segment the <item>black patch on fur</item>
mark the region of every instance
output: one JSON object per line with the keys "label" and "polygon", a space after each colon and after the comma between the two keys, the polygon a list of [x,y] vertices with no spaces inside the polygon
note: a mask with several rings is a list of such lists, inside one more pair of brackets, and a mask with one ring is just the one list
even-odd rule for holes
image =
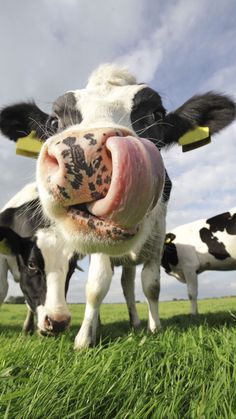
{"label": "black patch on fur", "polygon": [[236,235],[236,214],[231,215],[229,212],[225,212],[214,217],[210,218],[205,222],[210,225],[210,231],[213,232],[222,231],[222,233],[225,229],[227,233],[231,235]]}
{"label": "black patch on fur", "polygon": [[215,237],[213,233],[219,231],[223,232],[225,230],[228,234],[232,235],[236,235],[236,214],[231,215],[229,212],[226,212],[210,218],[206,220],[206,223],[209,224],[209,229],[205,227],[201,229],[199,233],[201,239],[207,246],[210,254],[212,254],[216,259],[223,260],[230,256],[225,247],[224,243],[220,242],[217,237]]}
{"label": "black patch on fur", "polygon": [[98,170],[101,164],[102,160],[102,156],[98,156],[93,162],[93,165],[96,170]]}
{"label": "black patch on fur", "polygon": [[233,121],[236,115],[236,106],[233,100],[228,96],[213,92],[207,92],[206,94],[194,96],[173,112],[167,114],[164,119],[163,132],[163,145],[169,145],[178,142],[179,138],[187,132],[199,126],[204,126],[209,127],[210,136],[211,135],[215,134],[228,125]]}
{"label": "black patch on fur", "polygon": [[96,188],[93,182],[90,182],[88,185],[90,190],[93,191],[97,190],[96,189]]}
{"label": "black patch on fur", "polygon": [[[178,262],[178,257],[176,247],[177,246],[173,243],[165,243],[164,246],[163,254],[161,262],[162,267],[165,269],[166,273],[172,272],[170,271],[172,270],[170,266],[170,265],[177,266]],[[167,238],[168,234],[166,237]]]}
{"label": "black patch on fur", "polygon": [[84,171],[88,177],[92,177],[95,172],[95,170],[92,165],[88,165],[86,161],[84,151],[80,145],[74,143],[74,137],[69,137],[62,141],[69,147],[67,150],[63,150],[62,153],[63,158],[69,160],[69,161],[64,164],[68,174],[72,176],[72,180],[69,181],[74,189],[79,189],[83,182],[83,174],[80,172]]}
{"label": "black patch on fur", "polygon": [[65,188],[60,186],[61,185],[57,185],[57,187],[60,193],[63,197],[65,199],[70,199],[70,197]]}
{"label": "black patch on fur", "polygon": [[137,92],[133,99],[133,103],[130,117],[132,123],[132,127],[139,137],[147,138],[154,142],[155,146],[156,144],[159,149],[162,145],[162,121],[165,115],[165,110],[162,104],[161,98],[159,94],[149,87],[145,87]]}
{"label": "black patch on fur", "polygon": [[177,266],[179,262],[176,246],[173,242],[176,238],[175,234],[171,233],[167,233],[165,239],[164,247],[161,262],[162,267],[165,269],[166,273],[170,273],[172,269],[171,269],[170,265]]}
{"label": "black patch on fur", "polygon": [[101,175],[99,174],[97,176],[96,183],[99,187],[100,186],[103,184],[103,180]]}
{"label": "black patch on fur", "polygon": [[84,138],[88,140],[89,140],[89,144],[90,146],[95,145],[97,144],[97,140],[94,138],[94,134],[92,133],[88,133],[84,135]]}
{"label": "black patch on fur", "polygon": [[18,234],[23,237],[33,236],[36,232],[38,228],[48,227],[51,224],[45,220],[39,199],[37,198],[22,205],[18,207],[14,208],[8,208],[0,213],[0,226],[4,227],[8,227]]}
{"label": "black patch on fur", "polygon": [[36,131],[37,137],[44,140],[48,137],[47,136],[45,130],[46,125],[49,115],[40,110],[34,102],[30,102],[26,103],[22,102],[22,103],[17,104],[3,108],[0,114],[0,128],[2,133],[10,139],[16,142],[18,138],[23,137],[29,135],[32,130]]}
{"label": "black patch on fur", "polygon": [[82,115],[77,106],[78,105],[76,99],[73,92],[68,92],[61,96],[54,102],[53,107],[53,113],[57,115],[60,120],[63,129],[73,125],[82,123]]}
{"label": "black patch on fur", "polygon": [[110,184],[111,182],[111,177],[108,175],[107,175],[104,180],[105,185],[106,184]]}
{"label": "black patch on fur", "polygon": [[230,257],[230,255],[226,250],[224,243],[220,242],[219,242],[218,238],[213,235],[212,231],[204,227],[199,232],[200,237],[203,242],[207,245],[209,253],[213,255],[216,259],[223,260],[224,260],[229,257]]}
{"label": "black patch on fur", "polygon": [[68,146],[69,147],[70,147],[74,146],[76,141],[76,137],[68,137],[64,139],[63,139],[62,143]]}
{"label": "black patch on fur", "polygon": [[169,201],[170,195],[172,188],[172,181],[171,181],[167,172],[165,168],[165,178],[164,187],[162,195],[162,201],[165,202]]}

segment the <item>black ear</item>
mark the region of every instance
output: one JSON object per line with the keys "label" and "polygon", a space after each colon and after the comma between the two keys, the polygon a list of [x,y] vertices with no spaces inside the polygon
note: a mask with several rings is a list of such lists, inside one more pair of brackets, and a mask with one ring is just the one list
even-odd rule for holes
{"label": "black ear", "polygon": [[12,229],[8,227],[4,227],[0,226],[0,253],[7,254],[21,254],[23,257],[30,247],[32,247],[33,242],[28,237],[24,238],[19,235],[12,230]]}
{"label": "black ear", "polygon": [[176,143],[185,133],[198,127],[209,127],[209,135],[213,135],[231,123],[236,118],[236,105],[232,98],[225,95],[214,92],[209,92],[202,95],[196,95],[191,98],[175,111],[166,115],[163,121],[163,140],[164,146]]}
{"label": "black ear", "polygon": [[45,139],[45,130],[44,128],[49,117],[49,115],[40,110],[34,102],[30,103],[21,103],[6,107],[1,110],[0,115],[0,128],[3,134],[13,141],[17,141],[18,138],[23,137],[29,135],[32,130],[36,131],[37,138]]}

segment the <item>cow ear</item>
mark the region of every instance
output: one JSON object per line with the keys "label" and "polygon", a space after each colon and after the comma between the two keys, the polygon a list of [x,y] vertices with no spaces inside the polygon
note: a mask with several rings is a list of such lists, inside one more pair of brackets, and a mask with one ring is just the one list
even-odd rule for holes
{"label": "cow ear", "polygon": [[202,95],[196,95],[191,98],[175,111],[166,115],[163,121],[163,142],[166,146],[176,143],[178,143],[183,146],[183,151],[188,151],[210,142],[210,137],[231,123],[236,118],[236,103],[228,96],[213,92],[209,92]]}
{"label": "cow ear", "polygon": [[8,227],[0,227],[0,254],[9,255],[22,254],[27,246],[28,246],[30,242],[30,238],[23,238]]}
{"label": "cow ear", "polygon": [[3,134],[13,141],[17,141],[17,139],[21,137],[28,136],[32,131],[36,131],[36,136],[41,139],[45,139],[45,130],[44,128],[49,117],[49,115],[40,110],[34,102],[29,103],[21,103],[6,107],[1,110],[0,115],[0,128]]}
{"label": "cow ear", "polygon": [[175,234],[171,233],[167,233],[165,237],[165,242],[163,243],[168,244],[169,244],[173,242],[174,241],[176,237]]}

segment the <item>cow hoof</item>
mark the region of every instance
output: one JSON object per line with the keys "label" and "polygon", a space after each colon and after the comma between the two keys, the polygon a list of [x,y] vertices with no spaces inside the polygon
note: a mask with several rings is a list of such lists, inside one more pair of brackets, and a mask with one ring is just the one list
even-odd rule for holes
{"label": "cow hoof", "polygon": [[141,329],[141,322],[139,321],[134,323],[133,324],[132,322],[131,327],[134,331],[135,332],[139,332]]}
{"label": "cow hoof", "polygon": [[161,324],[159,324],[153,327],[148,326],[148,332],[154,334],[154,333],[158,333],[162,328]]}
{"label": "cow hoof", "polygon": [[29,327],[28,326],[24,327],[26,326],[23,326],[22,331],[25,335],[29,335],[27,334],[31,335],[34,334],[35,330],[35,326],[33,325]]}
{"label": "cow hoof", "polygon": [[75,339],[74,348],[76,350],[86,349],[90,348],[94,346],[94,342],[92,340],[91,336],[90,336],[83,334],[78,333],[78,334]]}

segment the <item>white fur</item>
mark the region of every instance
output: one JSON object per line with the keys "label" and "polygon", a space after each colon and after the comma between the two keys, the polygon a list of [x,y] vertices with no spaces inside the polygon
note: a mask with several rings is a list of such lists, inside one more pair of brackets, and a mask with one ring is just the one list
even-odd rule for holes
{"label": "white fur", "polygon": [[102,254],[92,254],[91,257],[87,283],[86,288],[86,305],[84,319],[75,340],[75,348],[77,349],[89,347],[90,345],[95,343],[99,312],[99,308],[109,289],[112,277],[112,271],[109,256]]}
{"label": "white fur", "polygon": [[57,314],[64,318],[71,317],[65,299],[65,282],[68,269],[69,260],[72,256],[71,252],[67,252],[67,248],[64,246],[64,242],[56,229],[52,227],[47,229],[41,229],[37,231],[37,245],[41,251],[44,261],[47,286],[46,300],[44,306],[40,306],[37,308],[38,322],[38,328],[43,331],[45,331],[45,320],[46,316],[54,318]]}
{"label": "white fur", "polygon": [[[197,314],[198,310],[197,304],[198,288],[198,274],[207,270],[215,270],[219,271],[236,270],[236,236],[228,234],[225,230],[213,233],[225,247],[230,256],[223,260],[217,259],[211,254],[210,254],[207,246],[200,238],[199,233],[200,229],[204,227],[209,228],[209,225],[207,224],[205,218],[197,221],[180,226],[171,231],[176,237],[173,242],[176,247],[178,258],[178,265],[174,265],[170,264],[171,270],[169,274],[181,282],[186,283],[189,297],[191,304],[191,314]],[[228,211],[232,214],[236,214],[236,207]]]}

